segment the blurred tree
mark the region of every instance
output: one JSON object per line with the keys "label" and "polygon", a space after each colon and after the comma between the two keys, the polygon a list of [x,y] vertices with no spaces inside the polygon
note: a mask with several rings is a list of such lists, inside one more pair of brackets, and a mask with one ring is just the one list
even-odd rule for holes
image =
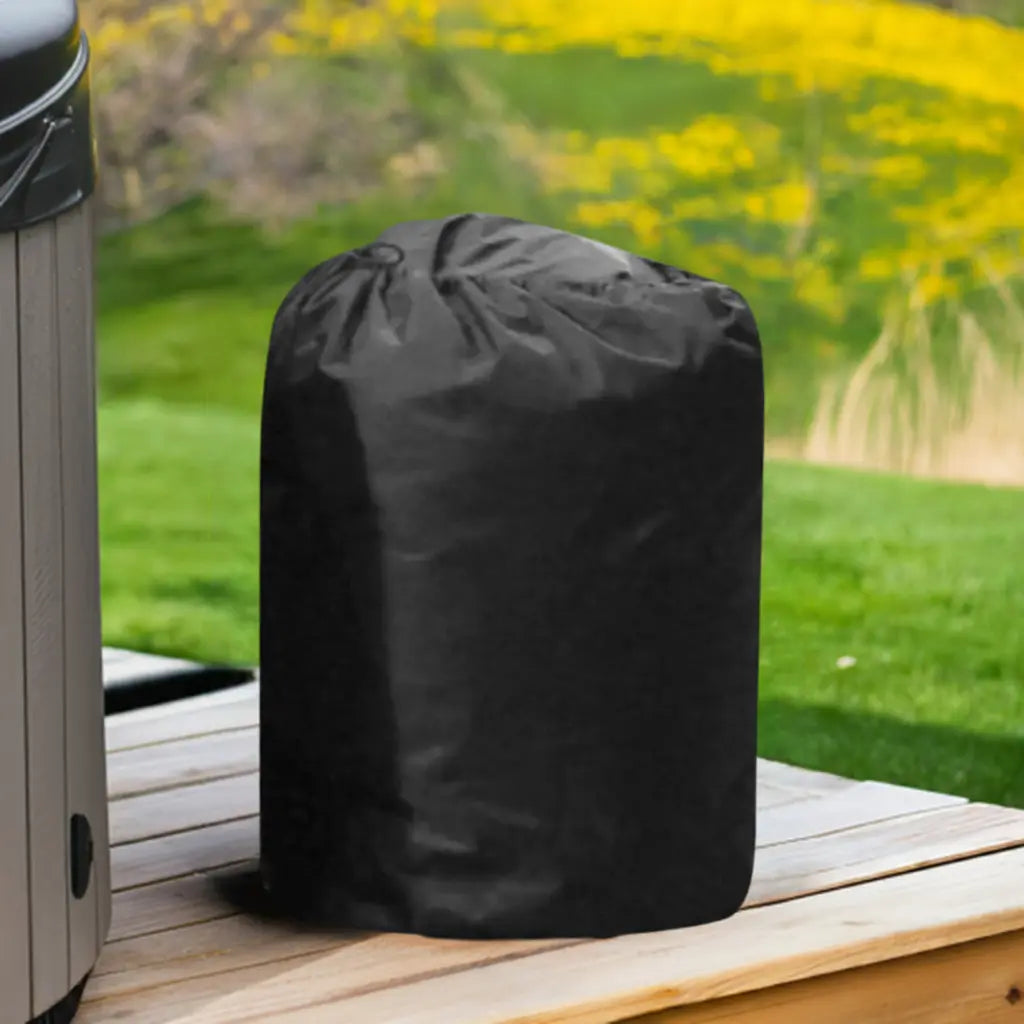
{"label": "blurred tree", "polygon": [[213,105],[228,70],[247,63],[265,46],[267,33],[280,25],[285,12],[280,4],[269,0],[211,4],[196,0],[186,3],[169,3],[158,0],[84,0],[83,17],[95,49],[93,71],[97,94],[96,119],[102,173],[100,191],[102,211],[108,221],[120,222],[151,214],[183,198],[202,182],[204,155],[197,145],[195,116]]}
{"label": "blurred tree", "polygon": [[101,165],[100,203],[104,225],[115,227],[152,216],[197,194],[216,197],[235,213],[267,221],[310,213],[320,204],[350,201],[395,168],[430,174],[440,167],[436,152],[425,137],[425,124],[412,114],[403,61],[394,58],[400,44],[381,0],[82,0],[83,19],[93,43],[97,133]]}

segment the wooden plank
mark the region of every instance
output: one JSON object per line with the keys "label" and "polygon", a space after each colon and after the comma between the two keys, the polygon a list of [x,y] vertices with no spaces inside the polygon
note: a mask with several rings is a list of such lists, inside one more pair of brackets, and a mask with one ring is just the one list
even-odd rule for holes
{"label": "wooden plank", "polygon": [[90,987],[90,998],[98,999],[202,976],[296,957],[336,947],[346,942],[346,936],[240,914],[235,914],[171,929],[156,931],[129,939],[109,941],[98,960]]}
{"label": "wooden plank", "polygon": [[[935,891],[879,894],[877,886],[927,878],[957,865],[742,912],[730,921],[689,930],[585,944],[589,954],[567,963],[547,960],[572,951],[526,950],[520,966],[526,973],[493,975],[479,994],[524,986],[548,991],[556,1003],[528,1009],[527,1016],[461,1017],[460,1011],[490,1003],[443,999],[447,986],[466,986],[469,975],[500,970],[500,964],[466,971],[477,963],[456,958],[446,967],[429,955],[430,977],[398,973],[379,984],[354,971],[341,939],[245,919],[222,901],[211,879],[192,873],[255,855],[258,841],[256,819],[231,820],[245,804],[246,784],[254,815],[258,798],[256,773],[173,789],[190,756],[204,779],[245,757],[245,731],[218,733],[200,741],[157,738],[156,745],[135,751],[140,726],[148,738],[171,722],[195,727],[196,718],[178,709],[136,718],[119,771],[122,786],[142,785],[147,792],[114,802],[116,841],[131,840],[114,850],[115,866],[134,873],[135,884],[168,874],[184,876],[119,893],[115,936],[126,936],[108,946],[91,989],[105,1019],[204,1021],[258,1019],[321,1020],[328,1001],[344,998],[344,1020],[611,1020],[665,1006],[666,984],[678,1004],[697,986],[716,996],[743,989],[743,978],[757,968],[756,945],[775,986],[791,979],[896,955],[905,936],[885,933],[883,915],[899,903],[936,908],[946,884],[962,904],[974,900],[978,913],[908,920],[908,948],[926,948],[941,927],[963,938],[965,928],[981,934],[1006,926],[978,878],[945,875]],[[812,774],[808,783],[768,762],[759,765],[762,836],[771,842],[759,854],[751,901],[791,900],[794,895],[941,861],[1020,842],[1023,814],[878,783],[860,784]],[[604,1016],[576,1016],[594,1009],[560,1003],[563,973],[572,986],[587,988],[589,975],[624,975],[669,962],[698,969],[672,981],[656,983],[641,1009],[604,1006]],[[250,696],[218,694],[202,715],[245,705]],[[860,917],[861,900],[833,905],[817,901],[869,892],[868,919]],[[387,955],[401,960],[406,943],[432,942],[405,936],[378,936],[397,944]],[[724,947],[733,948],[737,962],[714,963]],[[826,922],[823,942],[812,941],[818,920]],[[439,1009],[436,1016],[418,1015],[431,999]],[[754,927],[749,915],[780,913]],[[804,935],[807,948],[793,949],[794,936]],[[237,745],[229,752],[218,746],[229,736]],[[983,858],[1004,872],[1007,861]],[[793,908],[804,908],[804,917],[792,921]],[[707,931],[725,928],[717,943]],[[345,989],[336,989],[339,971],[344,974]],[[1009,909],[1024,921],[1024,906]],[[633,941],[640,949],[620,948]]]}
{"label": "wooden plank", "polygon": [[[365,937],[356,935],[328,951],[233,970],[113,996],[102,997],[115,980],[108,974],[86,989],[85,1002],[75,1024],[92,1024],[112,1020],[129,1020],[134,1024],[221,1024],[245,1020],[264,1020],[293,1006],[304,989],[310,988],[331,1002],[409,979],[448,977],[448,972],[497,963],[509,964],[554,948],[565,948],[565,941],[510,941],[472,942],[429,940],[411,936],[384,935]],[[321,1008],[320,1020],[348,1021],[343,1009]],[[374,1024],[398,1024],[394,1018],[384,1018]],[[446,1019],[438,1015],[432,1019],[437,1023]]]}
{"label": "wooden plank", "polygon": [[186,700],[191,695],[199,695],[234,687],[253,680],[255,675],[253,668],[190,661],[184,659],[118,649],[103,648],[103,683],[107,715]]}
{"label": "wooden plank", "polygon": [[[217,879],[232,872],[228,870],[194,874],[116,893],[112,901],[113,911],[109,937],[111,941],[121,940],[231,915],[236,912],[235,908],[222,900],[216,887]],[[254,863],[246,868],[250,872],[256,868]]]}
{"label": "wooden plank", "polygon": [[[235,917],[108,945],[86,996],[91,1006],[83,1020],[219,1021],[268,1020],[272,1010],[282,1005],[280,989],[318,988],[342,978],[347,984],[328,997],[332,1000],[382,984],[381,977],[365,973],[374,961],[352,962],[350,940],[309,932],[292,932],[288,927]],[[375,952],[376,959],[392,965],[408,956],[408,944],[426,944],[427,964],[434,972],[463,970],[476,964],[459,958],[449,963],[433,955],[438,943],[413,937],[380,936],[371,941],[383,943]],[[781,1018],[777,1020],[855,1022],[879,1019],[875,1014],[845,1017],[823,1014],[816,1016]],[[463,1006],[460,1012],[443,1016],[417,1016],[417,1020],[447,1021],[496,1020],[500,1018],[471,1016]],[[394,970],[383,983],[416,981],[416,976]],[[257,1003],[247,990],[254,984],[264,985]],[[616,1020],[616,1015],[596,1017],[565,1017],[557,1019]],[[929,1024],[937,1018],[924,1015],[906,1019]],[[528,944],[525,954],[547,952],[533,944]],[[949,990],[942,984],[934,986],[940,995]],[[726,1006],[725,1000],[709,1004],[712,1008]],[[479,944],[465,943],[470,953]],[[1016,965],[1022,964],[1018,948]],[[781,987],[767,990],[781,994]],[[787,991],[786,1001],[796,997]]]}
{"label": "wooden plank", "polygon": [[[259,682],[255,681],[237,687],[171,703],[112,715],[107,718],[107,748],[110,752],[212,734],[219,732],[258,726],[259,702]],[[761,758],[758,763],[758,785],[771,793],[769,803],[785,802],[795,797],[810,798],[858,785],[855,781],[820,772],[808,771]]]}
{"label": "wooden plank", "polygon": [[759,813],[769,808],[781,806],[800,801],[820,798],[818,794],[804,793],[785,787],[763,782],[759,779],[756,792],[757,809]]}
{"label": "wooden plank", "polygon": [[258,731],[254,726],[239,730],[221,732],[213,736],[201,736],[144,747],[134,747],[112,753],[108,760],[109,792],[113,800],[257,771],[259,766]]}
{"label": "wooden plank", "polygon": [[[109,943],[105,948],[90,982],[89,999],[99,1000],[171,985],[188,984],[198,979],[276,963],[294,964],[299,958],[335,950],[350,943],[353,938],[309,929],[298,929],[237,914],[232,916]],[[154,992],[151,998],[158,999],[160,993]]]}
{"label": "wooden plank", "polygon": [[[151,714],[148,722],[161,721],[163,738],[156,743],[112,749],[108,759],[108,785],[111,799],[257,770],[259,766],[258,726],[254,725],[224,728],[224,720],[217,718],[215,732],[190,735],[184,739],[175,739],[171,729],[175,724],[187,730],[194,729],[198,717],[206,724],[211,709],[175,709],[166,706],[160,709],[143,709]],[[758,806],[763,809],[815,798],[821,794],[810,790],[802,792],[788,786],[784,787],[758,782]],[[251,688],[243,695],[236,695],[230,702],[215,705],[216,709],[229,708],[232,716],[239,712],[238,704],[246,705],[242,715],[248,716]],[[163,720],[170,714],[176,720],[186,718],[187,724]],[[205,702],[207,697],[188,699],[182,703]],[[126,735],[122,731],[114,741],[124,741]],[[160,716],[152,717],[153,711],[160,711]]]}
{"label": "wooden plank", "polygon": [[213,734],[222,731],[257,726],[259,721],[258,684],[254,682],[237,687],[163,705],[140,709],[109,716],[106,722],[106,740],[108,752],[178,740],[188,737]]}
{"label": "wooden plank", "polygon": [[0,989],[14,1016],[27,1020],[31,1014],[28,877],[28,832],[26,794],[24,640],[22,568],[22,523],[20,394],[17,243],[15,233],[0,233],[0,821],[4,821],[7,837],[0,846],[0,935],[4,936],[4,952],[0,959]]}
{"label": "wooden plank", "polygon": [[259,823],[257,815],[206,827],[116,846],[111,851],[115,892],[171,879],[201,871],[205,871],[257,857],[259,849]]}
{"label": "wooden plank", "polygon": [[762,990],[709,1003],[632,1018],[635,1024],[834,1024],[864,1024],[869,1021],[887,1024],[1007,1024],[1022,1019],[1022,1002],[1014,993],[1024,993],[1024,932],[1019,931],[927,953]]}
{"label": "wooden plank", "polygon": [[[1024,812],[981,805],[966,805],[930,812],[899,821],[890,821],[770,848],[758,857],[755,878],[748,904],[790,899],[813,890],[812,886],[835,887],[918,867],[925,863],[936,864],[976,854],[980,850],[1024,843]],[[121,892],[115,897],[117,924],[115,934],[123,938],[148,933],[157,928],[183,925],[228,916],[234,908],[223,905],[215,889],[194,873],[255,858],[258,854],[258,820],[252,818],[114,848],[115,882],[123,885],[122,856],[129,855],[133,877],[148,880],[174,875],[187,877]],[[141,964],[140,954],[127,942],[119,946]],[[294,954],[285,944],[276,953],[282,958]],[[166,964],[159,965],[165,978],[174,972]]]}
{"label": "wooden plank", "polygon": [[[112,1021],[129,1021],[133,1024],[183,1024],[187,1022],[212,1022],[220,1019],[217,1008],[231,1003],[238,993],[263,983],[271,983],[297,966],[316,959],[321,954],[313,952],[288,960],[279,960],[269,963],[258,963],[237,969],[209,974],[200,973],[190,980],[118,994],[105,994],[110,978],[90,980],[74,1024],[107,1024]],[[258,1014],[247,1018],[247,1023],[265,1018]]]}
{"label": "wooden plank", "polygon": [[116,845],[192,829],[209,824],[251,816],[259,812],[259,786],[257,773],[212,781],[173,790],[146,794],[114,801],[110,806],[111,842]]}
{"label": "wooden plank", "polygon": [[[915,954],[1024,928],[1024,847],[773,905],[745,910],[726,921],[683,930],[627,936],[534,955],[510,964],[489,965],[350,998],[330,1012],[348,1024],[377,1024],[384,1020],[409,1024],[555,1024],[596,1024],[737,994]],[[275,997],[282,1011],[258,1017],[288,1024],[320,1024],[332,995],[331,985],[298,970],[279,977]],[[249,1000],[233,994],[230,1004],[237,1020],[257,1014],[269,991],[257,985]],[[291,1004],[284,1009],[285,989],[290,991]]]}
{"label": "wooden plank", "polygon": [[104,938],[105,905],[110,901],[104,883],[110,871],[102,862],[108,855],[100,612],[95,385],[93,361],[93,327],[91,318],[92,256],[89,210],[79,206],[56,221],[57,257],[58,323],[60,343],[61,445],[64,569],[65,721],[73,725],[67,730],[66,787],[69,814],[82,814],[89,822],[96,854],[90,884],[82,897],[69,899],[69,971],[72,982],[85,976],[92,967]]}
{"label": "wooden plank", "polygon": [[758,762],[758,776],[759,784],[767,784],[792,789],[808,795],[821,795],[845,789],[856,784],[856,780],[833,774],[804,768],[781,762],[760,758]]}
{"label": "wooden plank", "polygon": [[115,687],[136,681],[192,672],[208,667],[189,660],[117,648],[105,647],[103,653],[104,686]]}
{"label": "wooden plank", "polygon": [[[1024,845],[1024,812],[985,805],[964,805],[869,825],[847,831],[759,850],[747,907],[786,899],[1018,845]],[[224,914],[210,890],[202,888],[215,902],[187,901],[175,889],[173,880],[156,890],[151,884],[258,858],[258,819],[253,817],[116,847],[113,852],[117,891],[149,885],[149,891],[127,892],[116,898],[126,907],[121,913],[128,920],[149,914],[129,907],[137,898],[151,906],[165,899],[178,924]],[[179,916],[187,905],[192,918]]]}
{"label": "wooden plank", "polygon": [[[112,753],[125,750],[258,726],[258,681],[231,689],[155,707],[110,716],[107,721],[107,749]],[[860,785],[855,781],[824,773],[805,770],[761,759],[758,764],[759,807],[769,808],[825,796]],[[204,749],[198,743],[196,750]]]}
{"label": "wooden plank", "polygon": [[1024,811],[981,804],[964,804],[874,823],[756,850],[753,882],[745,906],[755,906],[801,896],[1012,847],[1024,845]]}
{"label": "wooden plank", "polygon": [[[759,816],[766,810],[787,805],[825,799],[860,785],[858,781],[811,771],[806,771],[758,758],[757,769],[757,808]],[[807,777],[802,783],[800,779],[804,773]]]}
{"label": "wooden plank", "polygon": [[64,699],[62,475],[60,456],[60,356],[55,287],[56,249],[54,223],[45,222],[18,233],[21,362],[22,460],[25,611],[25,667],[26,681],[30,860],[29,883],[33,954],[32,986],[34,1014],[41,1014],[66,994],[69,986],[67,851],[67,812],[65,773],[66,729]]}
{"label": "wooden plank", "polygon": [[963,798],[875,782],[861,782],[848,788],[840,789],[812,801],[801,801],[768,810],[759,817],[757,824],[757,846],[761,847],[782,843],[932,809],[966,803]]}

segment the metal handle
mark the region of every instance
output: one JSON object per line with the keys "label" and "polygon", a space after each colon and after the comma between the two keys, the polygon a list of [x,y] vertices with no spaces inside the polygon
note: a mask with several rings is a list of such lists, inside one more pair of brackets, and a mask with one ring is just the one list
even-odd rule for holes
{"label": "metal handle", "polygon": [[39,138],[13,175],[0,189],[0,211],[10,202],[38,167],[44,157],[54,134],[59,128],[70,122],[70,118],[66,116],[60,118],[48,116],[43,119]]}

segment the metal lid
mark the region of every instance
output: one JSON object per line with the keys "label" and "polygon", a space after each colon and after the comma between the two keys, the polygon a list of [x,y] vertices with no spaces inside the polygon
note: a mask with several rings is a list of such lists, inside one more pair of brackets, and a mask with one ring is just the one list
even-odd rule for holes
{"label": "metal lid", "polygon": [[95,180],[95,159],[90,114],[88,71],[89,54],[86,36],[80,31],[75,0],[0,0],[0,231],[17,229],[50,218],[82,201],[93,191]]}
{"label": "metal lid", "polygon": [[0,0],[0,123],[44,96],[60,83],[75,61],[79,50],[79,24],[74,0]]}

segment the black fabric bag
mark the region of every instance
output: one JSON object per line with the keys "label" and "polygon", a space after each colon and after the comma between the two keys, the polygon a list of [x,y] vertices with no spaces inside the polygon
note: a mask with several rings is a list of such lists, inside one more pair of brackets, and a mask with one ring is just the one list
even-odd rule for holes
{"label": "black fabric bag", "polygon": [[265,886],[280,909],[333,924],[457,937],[597,936],[691,925],[728,916],[740,906],[749,885],[754,850],[756,716],[763,448],[763,377],[757,328],[742,298],[720,284],[567,233],[494,216],[468,215],[395,226],[371,246],[333,258],[307,274],[285,299],[274,323],[266,378],[262,435],[261,867]]}

